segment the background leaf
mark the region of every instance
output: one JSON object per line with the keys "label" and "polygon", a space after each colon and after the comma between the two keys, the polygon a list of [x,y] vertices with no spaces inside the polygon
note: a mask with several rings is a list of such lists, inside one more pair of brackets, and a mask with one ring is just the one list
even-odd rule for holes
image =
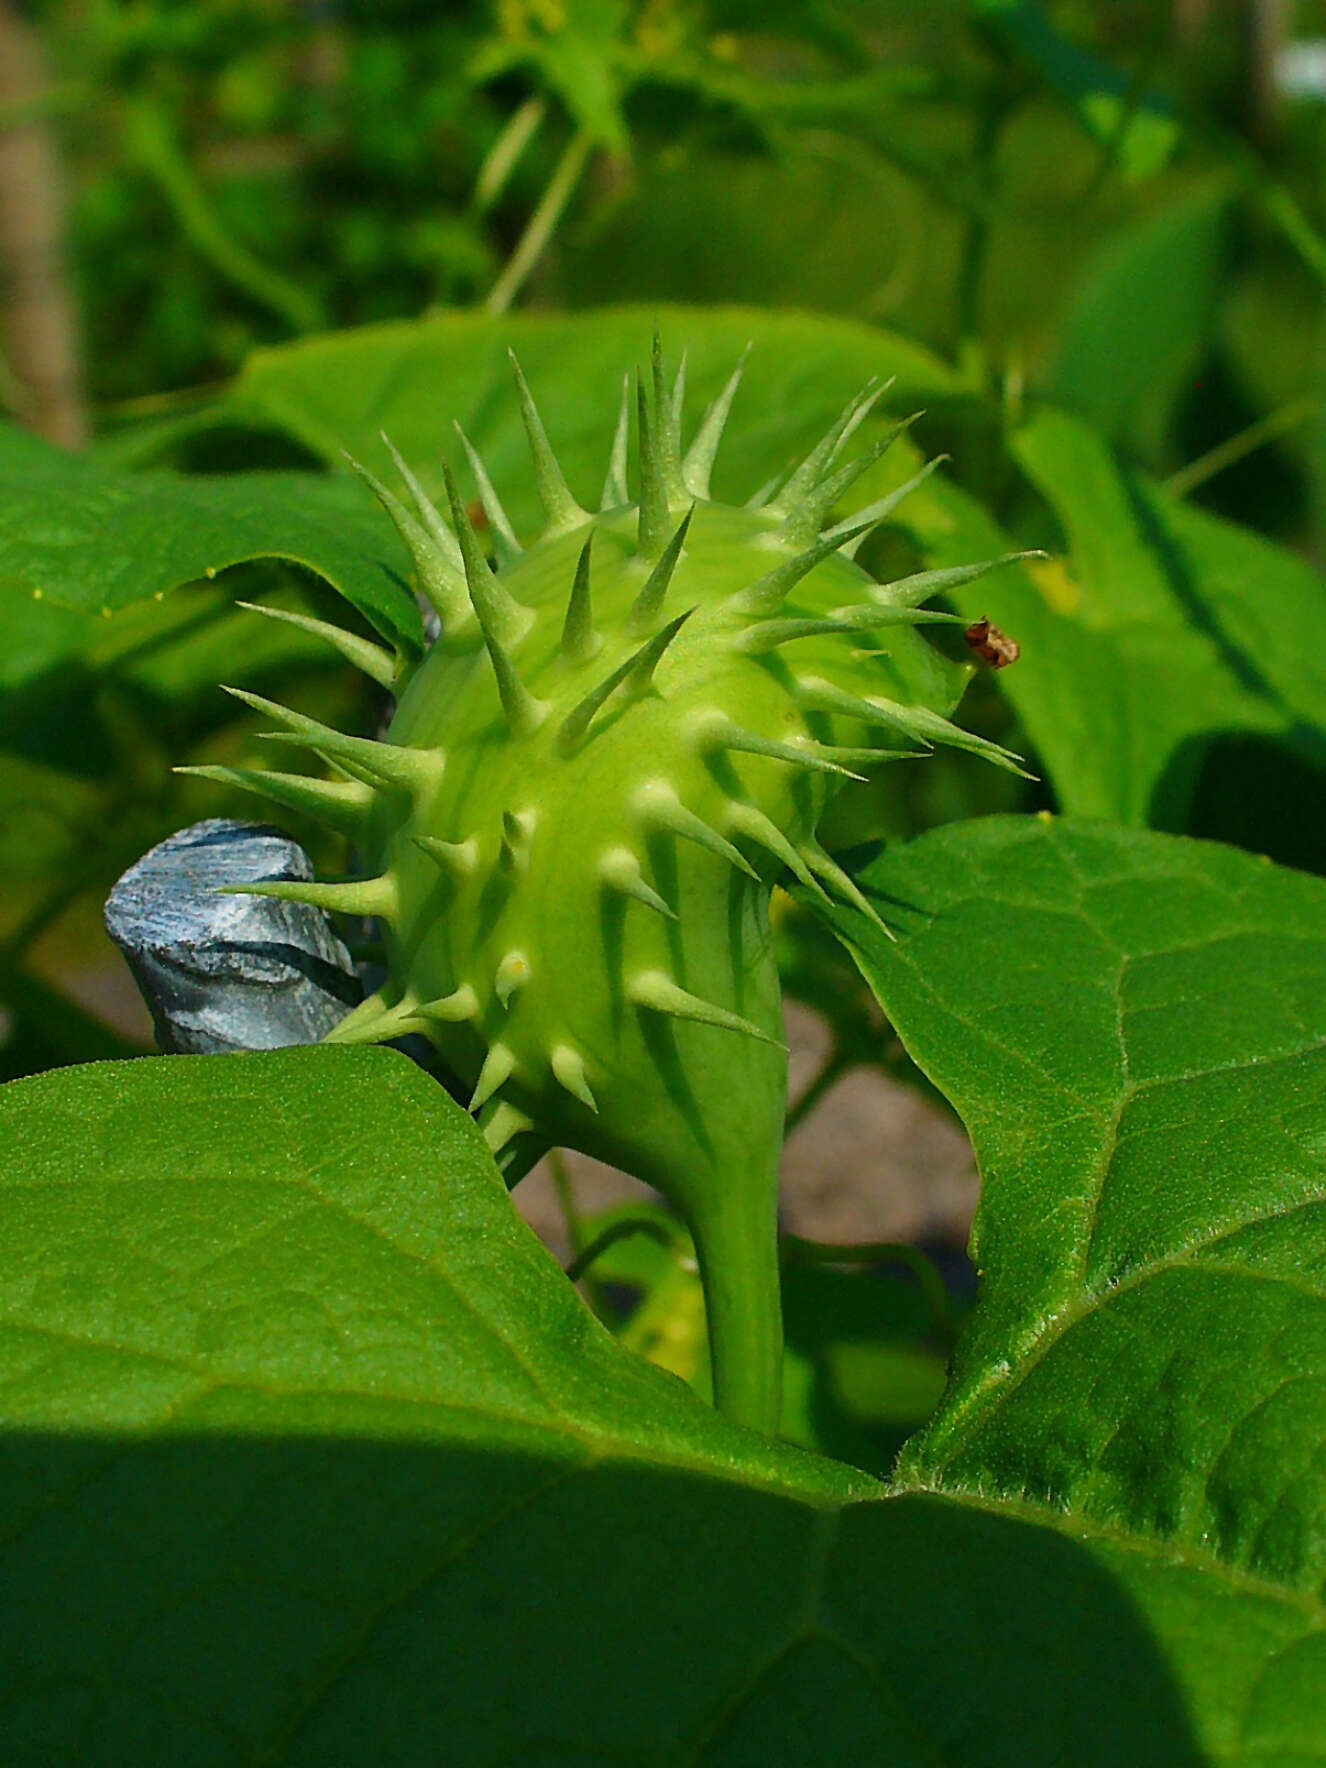
{"label": "background leaf", "polygon": [[939,358],[896,335],[848,321],[730,308],[641,307],[606,308],[584,315],[518,314],[498,319],[480,314],[443,313],[424,320],[367,328],[255,353],[229,396],[230,418],[288,435],[334,465],[346,447],[376,469],[390,470],[377,432],[384,429],[430,487],[441,485],[440,457],[459,453],[452,420],[465,426],[520,531],[541,522],[507,354],[516,350],[572,489],[587,507],[597,507],[625,374],[647,363],[651,335],[657,323],[671,363],[688,351],[688,434],[748,343],[753,344],[751,363],[715,473],[715,495],[746,499],[766,475],[791,462],[871,375],[898,376],[889,407],[935,394],[953,394],[960,384]]}
{"label": "background leaf", "polygon": [[[1251,737],[1266,744],[1245,784],[1252,816],[1229,834],[1313,864],[1298,811],[1305,787],[1326,764],[1326,664],[1318,647],[1304,639],[1320,617],[1321,579],[1308,562],[1250,531],[1167,496],[1152,481],[1123,467],[1100,436],[1067,414],[1043,411],[1012,438],[1013,452],[1063,523],[1068,555],[1006,570],[952,599],[970,619],[987,613],[1022,643],[1022,658],[999,679],[1066,812],[1182,830],[1199,792],[1216,792],[1220,779],[1202,780],[1211,748],[1220,739]],[[902,506],[898,516],[930,561],[945,564],[998,553],[1009,538],[971,496],[938,476]]]}
{"label": "background leaf", "polygon": [[1113,235],[1076,285],[1043,379],[1046,396],[1094,423],[1110,440],[1127,441],[1153,462],[1160,456],[1180,397],[1188,388],[1211,344],[1212,330],[1227,277],[1232,198],[1223,182],[1187,193],[1183,199]]}
{"label": "background leaf", "polygon": [[306,567],[336,586],[384,635],[418,645],[419,617],[408,587],[408,558],[389,523],[383,521],[372,500],[359,486],[306,473],[272,472],[202,478],[160,473],[116,473],[52,446],[34,447],[32,439],[7,429],[0,438],[0,464],[5,470],[5,495],[0,507],[0,632],[31,624],[23,600],[48,600],[61,608],[108,614],[254,558],[282,558]]}
{"label": "background leaf", "polygon": [[[1089,429],[1060,414],[1044,413],[1013,438],[1014,454],[1061,518],[1069,542],[1074,612],[1083,630],[1078,648],[1093,653],[1075,674],[1093,670],[1110,679],[1118,712],[1097,740],[1102,751],[1115,747],[1113,793],[1093,813],[1173,824],[1183,812],[1200,756],[1200,740],[1235,730],[1268,732],[1313,760],[1326,761],[1326,662],[1319,646],[1303,642],[1320,616],[1323,584],[1310,564],[1250,532],[1166,496],[1143,477],[1129,473]],[[1065,807],[1086,810],[1071,791],[1064,791]]]}

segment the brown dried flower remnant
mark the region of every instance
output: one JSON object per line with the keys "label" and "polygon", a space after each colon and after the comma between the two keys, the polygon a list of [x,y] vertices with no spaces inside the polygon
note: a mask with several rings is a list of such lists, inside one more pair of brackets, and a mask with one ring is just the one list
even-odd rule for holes
{"label": "brown dried flower remnant", "polygon": [[987,617],[983,617],[965,629],[964,637],[968,646],[988,663],[991,668],[998,670],[1013,664],[1020,655],[1020,644],[991,623]]}

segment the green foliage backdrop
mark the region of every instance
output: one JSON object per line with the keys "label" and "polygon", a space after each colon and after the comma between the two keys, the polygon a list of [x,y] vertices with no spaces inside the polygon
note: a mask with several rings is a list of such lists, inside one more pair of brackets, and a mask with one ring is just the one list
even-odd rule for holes
{"label": "green foliage backdrop", "polygon": [[[1264,8],[951,0],[933,6],[510,0],[460,6],[69,4],[0,5],[0,253],[7,254],[0,441],[0,1337],[0,1722],[14,1763],[849,1762],[1307,1767],[1324,1735],[1326,918],[1325,420],[1326,112],[1246,30]],[[253,806],[171,767],[258,763],[257,721],[216,690],[222,680],[372,735],[388,706],[308,632],[245,615],[239,595],[415,651],[424,638],[407,552],[344,456],[397,484],[384,434],[436,495],[461,422],[523,533],[538,509],[506,356],[517,350],[572,488],[593,507],[607,464],[603,421],[657,326],[671,360],[688,351],[688,425],[752,346],[714,481],[720,499],[784,474],[870,376],[892,381],[861,435],[924,412],[832,514],[841,520],[948,454],[860,553],[879,577],[1026,552],[945,602],[1021,643],[1015,666],[971,680],[963,722],[1028,759],[1026,782],[950,752],[843,794],[826,832],[888,929],[789,885],[773,916],[786,990],[821,1014],[831,1045],[817,1088],[858,1064],[882,1070],[962,1120],[981,1173],[973,1298],[913,1248],[785,1246],[785,1440],[737,1429],[708,1406],[703,1307],[692,1244],[662,1205],[569,1224],[588,1267],[578,1290],[518,1217],[474,1124],[402,1052],[325,1047],[232,1057],[154,1058],[136,1021],[107,1014],[101,904],[119,872],[184,823]],[[39,162],[56,171],[35,228],[10,172]],[[292,817],[322,871],[353,856]],[[1302,3],[1293,28],[1326,37],[1326,12]]]}

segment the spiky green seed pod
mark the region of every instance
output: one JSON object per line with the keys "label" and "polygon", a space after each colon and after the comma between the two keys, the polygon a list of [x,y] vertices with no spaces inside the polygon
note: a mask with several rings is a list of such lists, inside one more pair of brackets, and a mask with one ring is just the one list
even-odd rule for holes
{"label": "spiky green seed pod", "polygon": [[[396,682],[399,705],[384,743],[348,737],[255,698],[285,727],[272,736],[315,750],[343,775],[340,784],[306,783],[301,808],[354,837],[371,870],[361,882],[271,887],[269,892],[383,920],[390,980],[331,1034],[336,1041],[376,1041],[421,1032],[472,1089],[471,1105],[499,1157],[518,1140],[578,1148],[642,1177],[674,1201],[694,1234],[707,1301],[717,1403],[733,1416],[767,1430],[776,1426],[781,1349],[775,1211],[786,1080],[779,987],[767,924],[771,884],[784,872],[871,910],[814,837],[824,806],[841,784],[936,743],[954,743],[1014,768],[1013,757],[947,721],[965,676],[917,635],[922,600],[1001,561],[879,585],[852,561],[857,542],[909,489],[820,534],[830,508],[895,433],[846,468],[836,457],[880,391],[869,387],[775,494],[741,509],[710,500],[709,475],[740,367],[681,453],[681,384],[666,390],[656,340],[652,388],[639,393],[639,503],[626,494],[627,405],[617,426],[602,507],[588,514],[568,490],[519,369],[515,373],[547,526],[523,551],[479,462],[465,443],[501,568],[493,569],[448,468],[446,520],[400,460],[405,499],[370,481],[413,552],[419,585],[443,620],[442,637],[410,671],[378,652],[358,659],[376,679]],[[286,805],[302,801],[295,776],[273,776],[270,795]]]}

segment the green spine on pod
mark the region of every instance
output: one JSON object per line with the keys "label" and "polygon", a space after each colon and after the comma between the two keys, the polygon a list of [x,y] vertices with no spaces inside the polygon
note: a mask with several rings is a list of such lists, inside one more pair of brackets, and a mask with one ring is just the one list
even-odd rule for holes
{"label": "green spine on pod", "polygon": [[[397,709],[383,744],[346,736],[266,702],[284,743],[301,743],[333,763],[342,781],[324,786],[274,774],[269,794],[353,835],[369,875],[357,882],[279,885],[280,895],[382,917],[389,980],[330,1035],[333,1040],[373,1042],[421,1032],[472,1091],[471,1106],[510,1179],[552,1144],[582,1149],[654,1184],[683,1214],[695,1241],[706,1299],[716,1402],[729,1416],[766,1431],[777,1428],[782,1358],[775,1211],[787,1081],[779,989],[767,918],[772,885],[786,870],[816,890],[870,906],[814,839],[826,803],[844,782],[938,743],[954,743],[1016,769],[1015,757],[948,723],[968,670],[943,659],[911,627],[947,616],[919,609],[920,598],[1006,561],[881,586],[852,560],[873,511],[819,532],[836,496],[854,477],[835,463],[879,391],[867,388],[771,499],[741,508],[712,501],[708,481],[740,366],[682,453],[680,384],[666,388],[657,338],[649,383],[638,388],[638,500],[627,501],[625,449],[628,403],[616,423],[602,508],[590,515],[569,490],[522,375],[515,377],[547,526],[521,547],[476,453],[463,438],[499,563],[489,561],[449,468],[440,509],[402,462],[400,495],[365,474],[411,549],[419,584],[444,623],[440,640],[414,665],[362,646],[361,666],[396,685]],[[213,773],[261,792],[263,774]]]}

